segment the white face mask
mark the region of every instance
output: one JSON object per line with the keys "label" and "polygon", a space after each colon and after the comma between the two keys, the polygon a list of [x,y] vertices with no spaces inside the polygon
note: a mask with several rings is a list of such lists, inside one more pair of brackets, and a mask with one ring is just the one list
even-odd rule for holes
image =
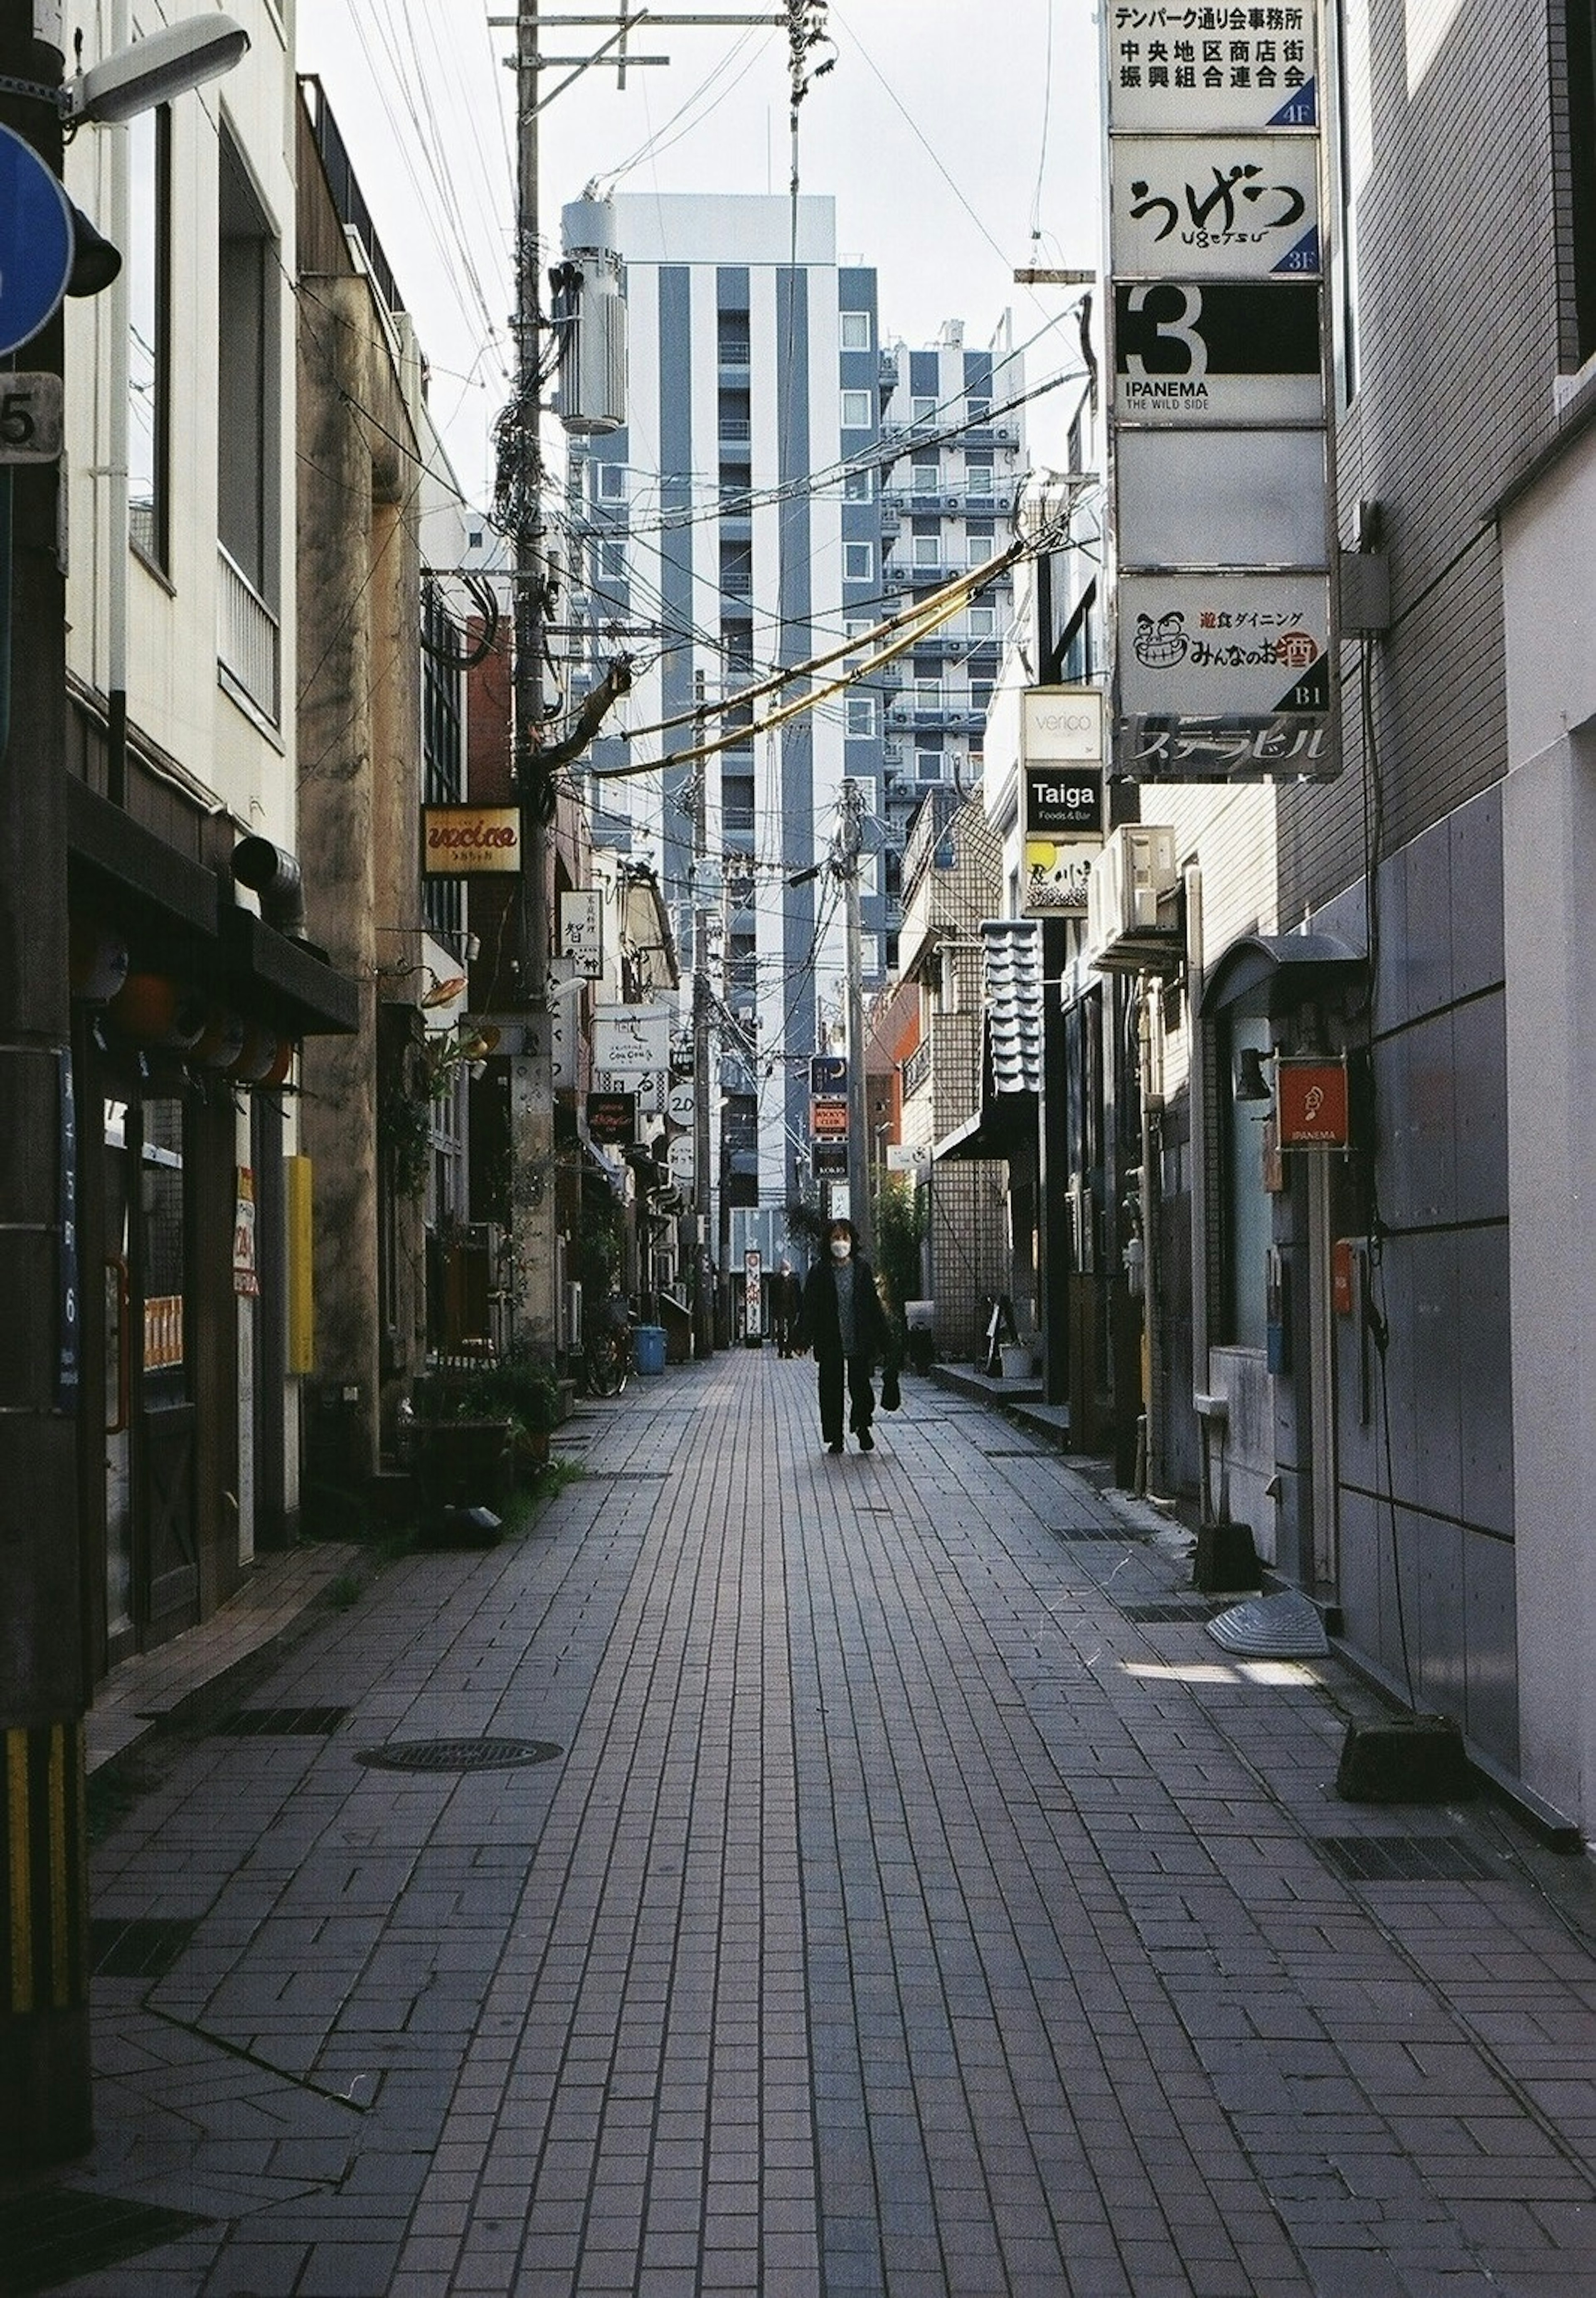
{"label": "white face mask", "polygon": [[834,1258],[839,1261],[845,1261],[849,1257],[851,1251],[850,1240],[840,1236],[831,1241],[831,1251]]}

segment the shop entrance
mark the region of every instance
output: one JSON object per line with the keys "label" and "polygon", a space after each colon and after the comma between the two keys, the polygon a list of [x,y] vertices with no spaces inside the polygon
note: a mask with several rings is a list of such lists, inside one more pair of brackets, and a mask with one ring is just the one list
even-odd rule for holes
{"label": "shop entrance", "polygon": [[104,1100],[104,1542],[107,1661],[162,1641],[198,1619],[199,1597],[194,1491],[195,1411],[192,1386],[188,1274],[190,1227],[182,1101],[151,1095],[128,1101]]}

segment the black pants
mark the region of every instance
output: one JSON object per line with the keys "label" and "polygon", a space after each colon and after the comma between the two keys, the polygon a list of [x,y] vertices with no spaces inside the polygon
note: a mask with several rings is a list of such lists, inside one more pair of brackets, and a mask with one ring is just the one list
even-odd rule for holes
{"label": "black pants", "polygon": [[848,1426],[856,1433],[870,1428],[874,1416],[875,1397],[872,1381],[872,1360],[865,1355],[845,1357],[829,1352],[816,1360],[823,1441],[840,1443],[844,1436],[843,1410],[845,1368],[849,1410]]}

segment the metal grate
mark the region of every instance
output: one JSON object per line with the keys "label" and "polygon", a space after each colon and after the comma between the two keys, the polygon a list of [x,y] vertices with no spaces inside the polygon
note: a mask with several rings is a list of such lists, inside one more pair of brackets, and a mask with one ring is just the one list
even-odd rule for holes
{"label": "metal grate", "polygon": [[1051,1457],[1046,1449],[1040,1446],[1031,1445],[1020,1448],[982,1448],[982,1457],[992,1459],[1046,1459]]}
{"label": "metal grate", "polygon": [[1117,1543],[1144,1542],[1148,1536],[1141,1530],[1121,1526],[1094,1525],[1080,1526],[1053,1526],[1047,1528],[1052,1537],[1063,1542],[1073,1543],[1104,1542]]}
{"label": "metal grate", "polygon": [[359,1750],[356,1760],[369,1767],[406,1772],[434,1773],[461,1773],[495,1768],[525,1767],[547,1762],[565,1752],[558,1743],[505,1738],[487,1739],[453,1739],[391,1743],[379,1748]]}
{"label": "metal grate", "polygon": [[118,1979],[157,1979],[165,1975],[187,1947],[197,1927],[197,1919],[137,1919],[93,1918],[90,1924],[91,1968],[94,1976]]}
{"label": "metal grate", "polygon": [[1311,1838],[1313,1848],[1325,1865],[1344,1881],[1361,1883],[1463,1882],[1500,1880],[1500,1871],[1466,1842],[1444,1836],[1350,1835]]}
{"label": "metal grate", "polygon": [[206,2218],[185,2211],[85,2191],[59,2188],[17,2196],[0,2203],[0,2254],[5,2261],[4,2287],[11,2298],[29,2298],[170,2243],[210,2223]]}
{"label": "metal grate", "polygon": [[239,1709],[223,1715],[208,1728],[217,1736],[328,1736],[336,1732],[351,1712],[346,1706],[309,1706]]}
{"label": "metal grate", "polygon": [[1119,1608],[1126,1620],[1140,1624],[1203,1624],[1211,1616],[1213,1607],[1204,1603],[1187,1601],[1150,1601],[1123,1604]]}

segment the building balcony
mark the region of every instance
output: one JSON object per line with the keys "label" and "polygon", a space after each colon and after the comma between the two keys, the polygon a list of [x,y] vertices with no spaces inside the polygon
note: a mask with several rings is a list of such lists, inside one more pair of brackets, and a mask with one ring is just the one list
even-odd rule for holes
{"label": "building balcony", "polygon": [[227,550],[218,546],[217,649],[219,665],[227,678],[270,725],[277,725],[280,715],[280,633],[277,621]]}
{"label": "building balcony", "polygon": [[986,706],[978,706],[970,697],[947,696],[936,702],[924,701],[907,696],[889,705],[885,715],[888,729],[927,732],[977,732],[985,727]]}

